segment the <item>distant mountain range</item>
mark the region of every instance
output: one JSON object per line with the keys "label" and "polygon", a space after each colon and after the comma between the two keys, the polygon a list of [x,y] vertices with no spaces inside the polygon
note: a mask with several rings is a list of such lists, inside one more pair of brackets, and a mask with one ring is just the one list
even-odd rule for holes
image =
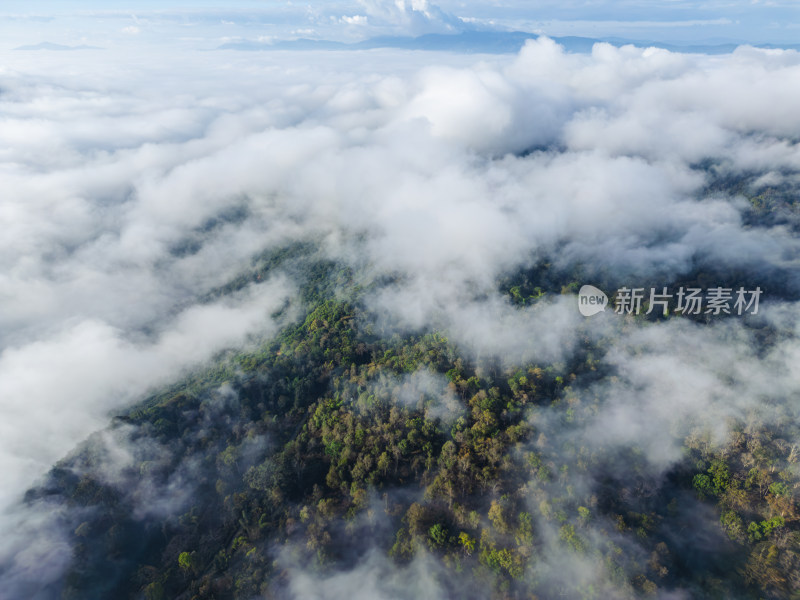
{"label": "distant mountain range", "polygon": [[[356,50],[389,48],[413,50],[500,54],[518,52],[528,39],[536,39],[540,36],[533,33],[518,31],[505,32],[497,31],[467,31],[455,34],[428,34],[416,37],[396,36],[380,36],[353,43],[303,38],[270,42],[263,42],[247,40],[226,43],[217,47],[218,50],[257,51]],[[657,42],[616,38],[593,38],[573,36],[551,37],[569,52],[589,53],[595,43],[604,42],[618,47],[631,44],[640,47],[656,47],[675,52],[711,54],[727,54],[742,44],[732,42],[679,45]],[[58,51],[101,50],[105,48],[87,45],[71,46],[47,42],[16,47],[15,51]],[[759,44],[753,46],[766,49],[787,49],[800,50],[800,44],[789,45]]]}
{"label": "distant mountain range", "polygon": [[[491,31],[469,31],[456,34],[428,34],[416,37],[401,37],[387,36],[377,37],[354,43],[346,43],[327,40],[302,39],[278,41],[270,43],[251,41],[230,42],[222,45],[216,49],[247,51],[280,50],[357,50],[383,48],[392,48],[433,51],[449,51],[467,53],[516,53],[521,49],[526,40],[539,38],[537,34],[518,31],[507,32]],[[733,51],[739,44],[733,43],[680,45],[655,42],[627,40],[617,38],[601,39],[571,36],[551,37],[569,52],[585,53],[591,51],[593,44],[600,42],[606,42],[616,46],[632,44],[638,46],[656,47],[678,52],[713,54],[724,54]],[[800,50],[800,45],[777,46],[769,44],[755,46],[762,48],[779,48]]]}
{"label": "distant mountain range", "polygon": [[86,45],[72,46],[58,44],[47,42],[43,42],[35,45],[25,45],[14,48],[15,51],[35,51],[39,50],[60,51],[89,50],[101,50],[104,48]]}

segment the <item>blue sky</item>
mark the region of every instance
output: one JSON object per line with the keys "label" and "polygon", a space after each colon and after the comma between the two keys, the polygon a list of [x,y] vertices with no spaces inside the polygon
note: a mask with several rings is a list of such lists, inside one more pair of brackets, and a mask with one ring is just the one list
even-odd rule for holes
{"label": "blue sky", "polygon": [[432,32],[450,32],[463,27],[512,29],[558,36],[567,35],[680,43],[736,42],[790,44],[800,43],[800,2],[793,0],[723,2],[715,0],[704,2],[676,1],[545,1],[497,0],[492,2],[405,0],[361,0],[322,2],[284,2],[273,0],[239,0],[224,3],[217,0],[141,0],[111,3],[97,0],[43,0],[35,1],[5,0],[0,7],[0,33],[5,48],[48,41],[57,43],[123,46],[135,42],[172,41],[203,48],[213,48],[226,41],[243,39],[264,41],[302,37],[353,41],[379,35],[415,35]]}

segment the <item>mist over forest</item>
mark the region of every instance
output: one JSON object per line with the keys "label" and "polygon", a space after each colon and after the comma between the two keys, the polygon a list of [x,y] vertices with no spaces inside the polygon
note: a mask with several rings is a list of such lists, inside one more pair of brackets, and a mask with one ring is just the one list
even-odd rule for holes
{"label": "mist over forest", "polygon": [[[745,44],[722,54],[681,53],[645,45],[595,43],[590,52],[571,52],[546,35],[533,35],[518,52],[487,54],[389,48],[246,52],[176,48],[173,55],[97,48],[5,52],[0,71],[0,501],[0,599],[26,599],[573,599],[797,599],[800,589],[800,53]],[[466,22],[429,3],[361,3],[364,22],[398,22],[414,33],[448,32]],[[676,311],[679,292],[729,290],[726,310]],[[609,297],[604,311],[581,315],[578,291],[592,284]],[[622,310],[625,289],[643,289],[641,310]],[[733,304],[738,290],[761,295],[742,311]],[[650,291],[671,297],[664,312]]]}

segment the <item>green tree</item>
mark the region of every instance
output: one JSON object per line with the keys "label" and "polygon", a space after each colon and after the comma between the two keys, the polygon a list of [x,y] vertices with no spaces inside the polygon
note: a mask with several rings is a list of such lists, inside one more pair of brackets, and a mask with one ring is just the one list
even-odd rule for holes
{"label": "green tree", "polygon": [[178,560],[178,564],[182,571],[187,573],[191,572],[193,573],[196,569],[196,561],[194,552],[187,552],[185,551],[179,554]]}

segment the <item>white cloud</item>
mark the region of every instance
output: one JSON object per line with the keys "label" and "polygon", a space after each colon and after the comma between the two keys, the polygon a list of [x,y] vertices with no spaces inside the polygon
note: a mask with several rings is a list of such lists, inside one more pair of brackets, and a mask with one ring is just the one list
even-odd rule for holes
{"label": "white cloud", "polygon": [[341,17],[341,22],[350,25],[362,26],[368,24],[368,17],[364,15],[358,15],[348,16],[346,15]]}
{"label": "white cloud", "polygon": [[434,32],[451,32],[458,31],[462,23],[458,18],[426,0],[359,0],[359,3],[364,10],[372,25],[379,27],[389,27],[407,34],[416,35]]}
{"label": "white cloud", "polygon": [[[292,596],[312,600],[337,600],[351,597],[355,600],[437,600],[456,593],[452,586],[457,582],[442,582],[440,576],[441,570],[435,562],[427,558],[422,551],[407,567],[399,569],[382,555],[376,552],[370,552],[356,567],[348,571],[314,576],[298,565],[293,565],[287,557],[282,557],[281,561],[288,564],[289,590]],[[477,590],[473,587],[467,591],[474,594]],[[466,587],[465,581],[457,587]]]}
{"label": "white cloud", "polygon": [[[800,123],[795,106],[800,58],[797,53],[745,49],[720,57],[677,55],[657,50],[597,45],[591,55],[568,55],[547,38],[527,44],[519,56],[475,60],[455,55],[423,55],[400,52],[176,55],[166,63],[155,53],[148,65],[111,54],[76,66],[69,58],[17,58],[3,75],[0,182],[6,193],[0,206],[0,409],[0,455],[6,483],[0,502],[7,505],[53,462],[120,407],[257,331],[267,335],[277,327],[267,316],[291,295],[291,283],[274,278],[225,303],[200,304],[198,298],[245,268],[256,253],[295,239],[316,239],[331,257],[363,267],[364,276],[394,274],[398,282],[367,298],[368,305],[394,326],[439,325],[452,340],[481,356],[552,361],[569,355],[579,335],[603,336],[615,327],[610,315],[589,332],[569,297],[557,297],[520,310],[496,292],[497,277],[546,255],[561,267],[580,263],[634,276],[671,278],[691,271],[700,259],[772,276],[796,294],[797,241],[786,227],[754,228],[743,223],[741,198],[700,197],[708,176],[694,167],[700,159],[715,159],[732,172],[797,172]],[[703,330],[669,324],[624,339],[614,354],[627,379],[588,435],[634,441],[646,434],[645,448],[654,464],[675,460],[675,448],[643,418],[731,414],[743,409],[720,383],[734,366],[749,374],[753,393],[773,380],[764,377],[774,366],[793,374],[791,363],[742,353],[747,341],[736,327]],[[448,19],[426,2],[365,3],[368,18],[448,28]],[[644,417],[634,415],[635,389],[651,390]],[[707,351],[731,336],[737,340],[716,363]],[[678,382],[658,369],[661,363],[689,375]],[[697,344],[694,353],[679,354],[683,337]],[[292,584],[316,591],[320,582],[300,578]],[[777,380],[784,389],[795,390],[788,374]],[[648,346],[645,357],[630,349]]]}
{"label": "white cloud", "polygon": [[284,282],[274,281],[251,289],[236,302],[192,306],[175,317],[153,342],[136,342],[126,338],[125,333],[99,320],[87,320],[65,325],[64,329],[42,340],[15,347],[7,347],[0,355],[0,410],[5,416],[0,427],[0,461],[7,484],[0,495],[0,507],[6,507],[46,469],[70,450],[75,443],[106,423],[110,411],[120,409],[155,387],[173,380],[188,369],[200,365],[221,350],[246,344],[250,334],[266,335],[275,331],[275,325],[269,321],[269,314],[280,308],[290,293]]}

